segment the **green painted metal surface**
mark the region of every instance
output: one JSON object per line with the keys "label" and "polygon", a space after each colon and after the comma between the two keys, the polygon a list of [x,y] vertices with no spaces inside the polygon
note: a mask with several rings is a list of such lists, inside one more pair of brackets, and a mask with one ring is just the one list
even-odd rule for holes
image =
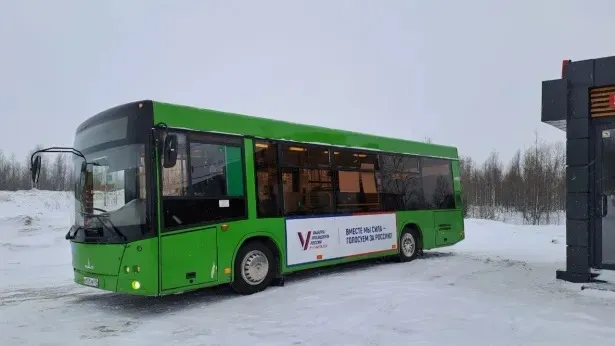
{"label": "green painted metal surface", "polygon": [[[120,292],[141,295],[155,295],[159,294],[158,273],[158,238],[145,239],[127,244],[87,244],[71,242],[74,273],[74,282],[84,285],[84,277],[98,279],[99,284],[97,288],[109,291]],[[132,284],[134,280],[139,283],[139,289],[133,289]]]}
{"label": "green painted metal surface", "polygon": [[[164,233],[158,228],[158,237],[123,245],[87,244],[73,244],[73,265],[75,269],[75,282],[82,284],[84,276],[99,277],[99,289],[142,295],[157,295],[174,293],[232,282],[235,255],[245,240],[257,238],[270,241],[276,249],[279,266],[283,274],[321,266],[332,265],[387,255],[394,255],[399,251],[395,249],[379,253],[320,261],[290,267],[286,265],[285,218],[257,218],[253,141],[247,137],[244,144],[245,163],[241,165],[241,152],[227,151],[227,177],[230,195],[240,195],[246,193],[248,216],[246,220],[221,223]],[[257,137],[270,138],[353,147],[446,158],[452,160],[454,192],[459,198],[455,210],[437,211],[404,211],[396,213],[397,233],[398,237],[406,226],[413,225],[420,230],[421,242],[425,250],[454,244],[464,239],[460,181],[457,149],[453,147],[383,137],[278,121],[216,111],[154,102],[154,123],[162,122],[173,128],[184,128],[195,131],[211,131]],[[159,190],[147,192],[156,194],[156,219],[161,225],[162,197]],[[159,187],[161,183],[160,168],[156,167],[154,173]],[[92,270],[84,268],[88,260],[97,267]],[[138,289],[133,288],[135,280],[140,284]],[[156,162],[160,158],[155,150]],[[134,270],[138,265],[139,271]]]}
{"label": "green painted metal surface", "polygon": [[154,123],[162,122],[172,127],[178,127],[201,131],[214,131],[226,133],[265,138],[270,138],[344,146],[351,147],[359,147],[401,153],[410,153],[458,160],[458,153],[455,147],[385,137],[308,125],[299,124],[244,115],[156,102],[154,106]]}
{"label": "green painted metal surface", "polygon": [[218,276],[217,269],[217,227],[199,227],[199,228],[164,234],[161,238],[161,264],[162,290],[166,290],[202,284],[217,281]]}

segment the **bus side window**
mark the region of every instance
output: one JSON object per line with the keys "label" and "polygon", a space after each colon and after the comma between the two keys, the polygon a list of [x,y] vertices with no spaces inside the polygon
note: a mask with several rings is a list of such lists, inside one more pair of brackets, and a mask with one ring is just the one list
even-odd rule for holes
{"label": "bus side window", "polygon": [[370,212],[381,210],[380,196],[378,192],[376,178],[377,158],[377,154],[335,149],[333,154],[337,177],[336,204],[338,213]]}
{"label": "bus side window", "polygon": [[188,185],[189,185],[187,176],[188,164],[188,156],[186,135],[181,133],[174,133],[177,135],[178,143],[177,151],[178,151],[177,161],[175,166],[168,168],[163,168],[162,173],[162,197],[173,196],[188,196]]}
{"label": "bus side window", "polygon": [[428,209],[454,209],[455,205],[453,189],[453,183],[451,161],[443,159],[422,158],[422,173],[423,189],[425,193],[425,201]]}
{"label": "bus side window", "polygon": [[279,183],[277,149],[277,144],[270,141],[256,140],[254,147],[254,157],[256,176],[257,202],[257,212],[259,217],[274,217],[281,216],[281,209],[279,203]]}
{"label": "bus side window", "polygon": [[176,166],[163,169],[163,213],[165,231],[202,224],[209,224],[245,218],[247,214],[245,195],[244,168],[242,149],[243,140],[239,138],[209,134],[182,134],[178,136],[178,158]]}
{"label": "bus side window", "polygon": [[281,149],[280,168],[282,184],[284,215],[309,215],[330,214],[334,212],[334,197],[332,173],[329,160],[329,148],[323,145],[283,144]]}
{"label": "bus side window", "polygon": [[384,211],[407,210],[422,210],[425,206],[419,166],[419,159],[411,156],[395,155],[387,155],[381,154],[379,158],[380,168],[379,176],[382,183],[381,189],[383,204]]}

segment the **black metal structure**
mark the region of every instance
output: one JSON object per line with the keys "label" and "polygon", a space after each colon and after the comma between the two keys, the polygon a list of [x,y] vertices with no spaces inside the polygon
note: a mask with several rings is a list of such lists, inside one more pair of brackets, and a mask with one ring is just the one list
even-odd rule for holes
{"label": "black metal structure", "polygon": [[615,56],[573,62],[567,59],[563,62],[561,79],[542,81],[542,106],[541,121],[556,127],[566,132],[567,195],[566,200],[566,269],[557,271],[556,278],[577,283],[594,281],[597,275],[592,272],[591,268],[615,270]]}

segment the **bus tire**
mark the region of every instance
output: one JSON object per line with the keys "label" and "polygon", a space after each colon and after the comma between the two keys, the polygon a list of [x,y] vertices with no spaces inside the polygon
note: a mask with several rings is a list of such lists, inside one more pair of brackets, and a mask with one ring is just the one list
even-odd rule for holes
{"label": "bus tire", "polygon": [[418,231],[414,228],[406,227],[402,232],[400,237],[399,248],[399,255],[401,262],[409,262],[415,259],[420,251],[420,245]]}
{"label": "bus tire", "polygon": [[230,286],[238,293],[244,295],[250,295],[265,290],[270,284],[274,278],[276,265],[274,256],[270,249],[266,245],[259,241],[249,241],[240,247],[235,260],[233,280]]}

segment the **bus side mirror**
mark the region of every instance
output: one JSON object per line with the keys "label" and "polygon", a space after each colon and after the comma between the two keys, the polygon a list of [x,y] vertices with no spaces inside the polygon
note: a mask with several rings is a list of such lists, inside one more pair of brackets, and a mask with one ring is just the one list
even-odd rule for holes
{"label": "bus side mirror", "polygon": [[38,180],[40,174],[41,164],[41,156],[36,156],[31,163],[31,167],[30,167],[32,183],[35,185]]}
{"label": "bus side mirror", "polygon": [[174,134],[170,134],[165,137],[163,152],[163,168],[170,168],[175,166],[177,160],[177,156],[178,142],[177,135]]}

